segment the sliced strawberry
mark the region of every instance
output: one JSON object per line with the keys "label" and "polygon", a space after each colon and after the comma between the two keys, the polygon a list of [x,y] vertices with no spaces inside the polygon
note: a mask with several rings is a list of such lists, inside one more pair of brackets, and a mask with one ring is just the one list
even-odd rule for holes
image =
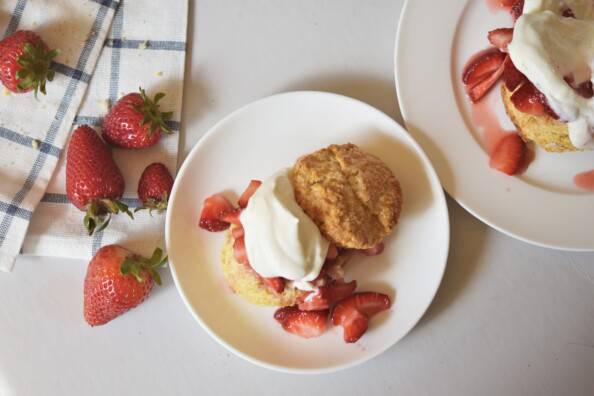
{"label": "sliced strawberry", "polygon": [[509,7],[513,6],[516,0],[499,0],[498,2],[501,7]]}
{"label": "sliced strawberry", "polygon": [[505,61],[503,61],[497,70],[488,77],[473,87],[467,86],[467,92],[472,102],[475,103],[479,101],[495,84],[499,79],[503,73],[505,66]]}
{"label": "sliced strawberry", "polygon": [[316,311],[300,311],[297,306],[289,306],[278,309],[273,316],[282,326],[285,331],[292,333],[304,338],[309,338],[318,337],[326,331],[329,312],[328,310]]}
{"label": "sliced strawberry", "polygon": [[384,245],[382,241],[380,243],[373,247],[372,248],[360,250],[361,253],[368,256],[374,256],[378,255],[382,253],[384,249]]}
{"label": "sliced strawberry", "polygon": [[533,84],[527,81],[511,96],[511,100],[515,106],[519,111],[537,116],[543,116],[547,115],[557,119],[558,117],[548,105],[546,98],[543,93],[538,90]]}
{"label": "sliced strawberry", "polygon": [[513,33],[514,29],[512,28],[501,28],[490,31],[488,34],[488,39],[491,44],[497,48],[502,51],[507,52],[507,48],[508,44],[512,41],[513,37]]}
{"label": "sliced strawberry", "polygon": [[359,340],[363,334],[367,331],[368,328],[369,318],[358,310],[351,308],[344,313],[341,325],[342,325],[344,330],[343,337],[344,341],[348,343],[353,343]]}
{"label": "sliced strawberry", "polygon": [[234,257],[236,261],[242,264],[249,265],[249,262],[246,251],[244,237],[238,237],[240,238],[236,238],[233,245],[233,249]]}
{"label": "sliced strawberry", "polygon": [[204,229],[213,232],[223,231],[229,228],[230,224],[222,219],[223,217],[234,209],[231,203],[222,194],[216,194],[207,198],[204,202],[199,222],[199,226]]}
{"label": "sliced strawberry", "polygon": [[259,187],[262,183],[261,181],[257,180],[251,180],[250,183],[246,189],[242,194],[238,200],[238,205],[242,208],[248,207],[247,206],[248,202],[251,197]]}
{"label": "sliced strawberry", "polygon": [[234,239],[236,239],[244,236],[244,230],[242,226],[237,226],[233,228],[231,232]]}
{"label": "sliced strawberry", "polygon": [[506,56],[505,54],[496,49],[490,49],[478,55],[467,64],[463,72],[462,80],[465,85],[471,88],[488,78],[500,68],[504,61]]}
{"label": "sliced strawberry", "polygon": [[281,277],[277,277],[267,278],[262,277],[262,282],[276,293],[283,293],[286,284],[285,279]]}
{"label": "sliced strawberry", "polygon": [[516,21],[523,13],[524,4],[524,0],[517,0],[513,5],[511,8],[510,12],[514,21]]}
{"label": "sliced strawberry", "polygon": [[328,309],[333,304],[351,295],[355,290],[357,286],[357,282],[354,280],[347,283],[342,280],[331,280],[328,284],[321,286],[317,292],[313,292],[306,296],[300,304],[299,302],[299,309],[307,311]]}
{"label": "sliced strawberry", "polygon": [[339,252],[337,246],[332,243],[330,243],[328,249],[326,257],[326,260],[333,260],[338,256]]}
{"label": "sliced strawberry", "polygon": [[222,218],[222,220],[228,223],[238,225],[236,226],[241,226],[240,217],[240,215],[242,211],[242,209],[238,208],[237,209],[233,209],[225,214]]}
{"label": "sliced strawberry", "polygon": [[512,176],[518,172],[524,161],[524,157],[526,154],[526,145],[525,143],[518,134],[513,133],[505,136],[498,144],[491,155],[490,162],[490,167]]}
{"label": "sliced strawberry", "polygon": [[368,323],[368,319],[380,312],[389,309],[391,305],[390,298],[384,294],[373,292],[364,292],[362,293],[356,293],[339,302],[335,307],[332,313],[332,323],[336,326],[341,325],[344,329],[344,340],[348,343],[356,342],[367,330]]}
{"label": "sliced strawberry", "polygon": [[508,57],[505,62],[504,72],[503,70],[502,78],[508,90],[512,92],[521,84],[525,81],[527,81],[527,79],[515,66],[512,61],[510,57]]}

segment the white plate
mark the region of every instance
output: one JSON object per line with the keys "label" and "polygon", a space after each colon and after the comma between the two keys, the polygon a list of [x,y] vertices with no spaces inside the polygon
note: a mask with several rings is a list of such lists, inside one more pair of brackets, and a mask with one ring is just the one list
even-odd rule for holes
{"label": "white plate", "polygon": [[[575,187],[572,181],[575,174],[594,169],[594,152],[562,154],[549,154],[537,148],[536,159],[521,177],[510,177],[489,168],[487,151],[483,147],[481,136],[482,130],[473,120],[471,107],[465,96],[460,78],[465,63],[471,55],[488,46],[487,32],[498,27],[512,27],[511,18],[507,12],[490,10],[485,0],[452,0],[441,2],[430,0],[406,1],[401,17],[396,44],[395,72],[399,101],[407,128],[428,154],[436,168],[446,190],[467,210],[489,225],[516,238],[538,245],[567,250],[594,251],[594,195]],[[514,129],[505,115],[496,86],[487,100],[496,105],[496,113],[505,128]]]}
{"label": "white plate", "polygon": [[[265,98],[232,113],[212,128],[195,146],[179,171],[172,193],[166,220],[166,241],[172,273],[182,298],[197,320],[212,337],[241,357],[265,367],[287,372],[310,373],[330,372],[366,361],[384,351],[403,337],[419,320],[431,302],[439,286],[445,267],[449,243],[449,221],[443,190],[427,157],[404,129],[383,113],[359,101],[338,95],[315,92],[294,92]],[[395,233],[386,240],[386,249],[382,255],[371,258],[356,257],[347,268],[347,278],[357,279],[360,290],[384,291],[395,297],[393,309],[373,319],[369,330],[358,343],[351,345],[344,344],[340,329],[332,329],[319,338],[306,340],[285,332],[273,319],[274,309],[255,306],[245,302],[226,287],[219,265],[219,252],[225,233],[210,233],[198,228],[197,224],[203,200],[212,193],[225,192],[232,199],[245,188],[251,178],[264,179],[280,168],[290,166],[302,155],[334,143],[352,142],[383,159],[401,181],[405,201],[400,222]]]}

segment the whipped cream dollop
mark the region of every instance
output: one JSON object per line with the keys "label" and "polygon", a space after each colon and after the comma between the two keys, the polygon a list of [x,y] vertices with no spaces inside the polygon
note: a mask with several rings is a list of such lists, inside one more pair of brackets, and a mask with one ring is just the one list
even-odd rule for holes
{"label": "whipped cream dollop", "polygon": [[294,281],[295,287],[302,289],[311,289],[307,282],[317,278],[324,263],[328,251],[329,243],[321,234],[318,228],[297,203],[294,196],[294,191],[290,178],[290,168],[278,172],[265,181],[250,199],[248,204],[239,217],[245,231],[245,243],[247,256],[252,267],[258,274],[264,277],[281,277]]}
{"label": "whipped cream dollop", "polygon": [[[594,66],[594,2],[581,0],[525,0],[524,13],[516,22],[512,41],[508,47],[508,51],[515,66],[545,95],[550,106],[561,120],[568,123],[569,136],[573,145],[581,149],[594,149],[594,98],[587,99],[577,93],[565,79],[572,79],[574,87],[592,79],[592,70]],[[576,18],[562,16],[569,8]]]}

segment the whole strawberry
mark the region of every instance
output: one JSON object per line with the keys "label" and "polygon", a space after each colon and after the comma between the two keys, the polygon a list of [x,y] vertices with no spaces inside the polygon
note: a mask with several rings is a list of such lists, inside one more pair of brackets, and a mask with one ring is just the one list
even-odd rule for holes
{"label": "whole strawberry", "polygon": [[150,259],[137,255],[118,245],[109,245],[101,248],[90,261],[84,283],[84,318],[91,326],[102,325],[140,304],[149,296],[154,282],[160,285],[161,280],[157,269],[165,264],[167,257],[162,258],[163,251],[157,247]]}
{"label": "whole strawberry", "polygon": [[110,110],[104,119],[102,127],[104,139],[110,144],[117,147],[133,149],[145,148],[153,145],[157,143],[161,137],[162,133],[172,133],[166,122],[172,117],[172,112],[161,112],[158,102],[166,95],[162,93],[157,93],[152,101],[141,87],[140,88],[140,93],[130,93],[121,98]]}
{"label": "whole strawberry", "polygon": [[34,91],[36,97],[39,90],[42,94],[46,94],[46,81],[52,81],[55,73],[51,68],[52,59],[58,55],[59,51],[54,49],[51,51],[38,34],[31,31],[20,30],[0,41],[0,80],[7,89],[15,93],[22,93]]}
{"label": "whole strawberry", "polygon": [[136,209],[136,211],[144,209],[164,211],[167,207],[167,203],[173,186],[173,178],[166,167],[161,163],[153,163],[146,167],[141,176],[138,186],[138,195],[141,202],[142,206]]}
{"label": "whole strawberry", "polygon": [[95,231],[99,231],[105,228],[108,224],[112,214],[124,212],[133,217],[127,206],[119,200],[124,193],[125,183],[121,173],[113,159],[110,150],[93,129],[86,125],[82,125],[74,131],[70,140],[67,151],[66,168],[66,192],[71,203],[79,209],[86,212],[84,219],[84,224],[90,235]]}

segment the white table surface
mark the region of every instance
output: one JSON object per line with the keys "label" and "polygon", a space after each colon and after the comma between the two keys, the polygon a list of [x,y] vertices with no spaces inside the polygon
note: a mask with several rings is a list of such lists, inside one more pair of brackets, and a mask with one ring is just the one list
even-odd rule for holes
{"label": "white table surface", "polygon": [[[12,274],[0,274],[0,395],[185,395],[262,394],[461,395],[489,394],[594,395],[594,254],[566,253],[530,246],[489,229],[449,199],[452,228],[451,252],[445,277],[437,297],[422,321],[405,339],[379,357],[357,368],[325,376],[297,376],[277,373],[256,367],[227,352],[201,329],[184,306],[168,273],[163,284],[144,304],[104,327],[90,328],[82,319],[82,285],[87,263],[78,260],[20,257]],[[396,23],[403,1],[393,0],[248,0],[201,0],[192,5],[190,26],[181,158],[210,126],[232,110],[258,98],[283,91],[308,89],[332,91],[352,96],[372,104],[400,121],[393,80],[393,51]]]}

